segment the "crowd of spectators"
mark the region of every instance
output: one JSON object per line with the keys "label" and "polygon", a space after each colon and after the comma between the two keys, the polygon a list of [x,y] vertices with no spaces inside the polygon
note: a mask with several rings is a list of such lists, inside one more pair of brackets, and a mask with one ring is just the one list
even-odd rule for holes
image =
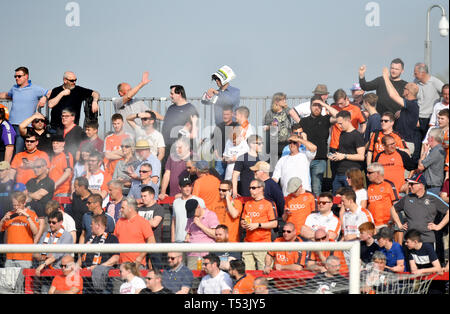
{"label": "crowd of spectators", "polygon": [[[317,84],[310,101],[289,107],[284,93],[274,93],[271,107],[264,117],[264,134],[258,134],[250,118],[250,109],[240,105],[240,89],[229,85],[236,73],[226,65],[210,76],[217,88],[209,88],[202,98],[202,105],[213,106],[215,128],[211,135],[213,161],[206,161],[199,149],[199,115],[196,107],[189,102],[182,85],[170,86],[171,106],[163,113],[152,110],[134,96],[151,81],[146,71],[136,87],[124,82],[117,85],[118,96],[113,102],[115,113],[110,117],[112,132],[101,138],[98,131],[99,92],[77,85],[76,73],[64,72],[62,85],[48,90],[31,83],[29,70],[25,67],[16,68],[14,76],[16,83],[8,92],[0,93],[0,99],[11,99],[11,108],[0,107],[1,136],[0,150],[0,241],[5,244],[50,244],[159,243],[164,241],[178,243],[345,241],[361,241],[361,261],[367,264],[384,254],[384,271],[421,273],[448,271],[448,174],[449,86],[430,74],[423,62],[414,65],[415,82],[406,82],[401,77],[406,68],[398,57],[372,81],[365,79],[366,66],[360,66],[358,81],[351,86],[351,98],[344,89],[335,90],[329,103],[329,92],[325,84]],[[115,284],[107,274],[113,267],[121,270],[119,293],[187,293],[193,289],[193,269],[206,271],[196,293],[266,293],[272,291],[265,277],[256,278],[245,271],[260,270],[267,276],[273,271],[307,270],[319,274],[321,287],[313,287],[314,291],[334,290],[339,275],[348,271],[348,256],[338,251],[312,252],[231,252],[191,252],[185,257],[180,252],[158,253],[89,253],[76,255],[9,253],[2,257],[2,267],[36,268],[36,275],[47,269],[63,269],[63,274],[50,282],[41,281],[40,292],[111,293]],[[165,240],[163,229],[167,211],[170,215],[170,237]],[[76,269],[92,270],[90,279],[74,275]],[[79,125],[83,101],[86,115],[84,126]],[[47,105],[52,113],[46,118],[39,109]],[[139,271],[149,269],[144,281]],[[65,276],[73,276],[69,286]]]}

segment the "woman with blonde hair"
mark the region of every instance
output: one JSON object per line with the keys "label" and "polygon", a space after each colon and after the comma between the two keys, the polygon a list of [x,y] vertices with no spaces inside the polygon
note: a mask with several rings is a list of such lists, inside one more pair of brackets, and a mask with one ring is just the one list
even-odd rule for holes
{"label": "woman with blonde hair", "polygon": [[120,294],[138,294],[142,289],[146,288],[146,284],[144,280],[140,276],[139,266],[135,263],[131,262],[125,262],[121,264],[120,269],[121,279],[125,281],[120,287]]}
{"label": "woman with blonde hair", "polygon": [[278,156],[281,156],[282,151],[284,147],[288,144],[288,139],[291,135],[291,131],[292,119],[294,110],[288,107],[286,100],[287,96],[283,92],[278,92],[273,95],[271,105],[271,109],[266,112],[264,120],[265,131],[268,131],[269,136],[271,136],[266,138],[275,137],[278,144]]}

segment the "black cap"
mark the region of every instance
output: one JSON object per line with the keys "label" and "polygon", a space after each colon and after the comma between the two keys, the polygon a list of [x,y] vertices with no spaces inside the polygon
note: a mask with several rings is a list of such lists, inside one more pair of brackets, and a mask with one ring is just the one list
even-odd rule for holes
{"label": "black cap", "polygon": [[179,182],[179,186],[182,187],[192,183],[191,179],[187,176],[188,177],[180,177]]}
{"label": "black cap", "polygon": [[192,218],[195,216],[195,212],[197,208],[199,205],[198,201],[195,199],[189,199],[186,203],[185,205],[187,218]]}

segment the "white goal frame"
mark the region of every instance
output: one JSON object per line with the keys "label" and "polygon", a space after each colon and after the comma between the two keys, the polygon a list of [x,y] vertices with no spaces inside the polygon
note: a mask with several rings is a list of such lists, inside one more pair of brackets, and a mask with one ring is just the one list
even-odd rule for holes
{"label": "white goal frame", "polygon": [[230,243],[165,243],[143,244],[58,244],[54,245],[32,244],[4,244],[0,245],[0,253],[95,253],[99,252],[112,253],[139,252],[156,253],[179,252],[229,252],[258,251],[350,251],[349,280],[349,294],[360,294],[360,241],[350,241],[348,242],[264,242],[252,243],[246,242]]}

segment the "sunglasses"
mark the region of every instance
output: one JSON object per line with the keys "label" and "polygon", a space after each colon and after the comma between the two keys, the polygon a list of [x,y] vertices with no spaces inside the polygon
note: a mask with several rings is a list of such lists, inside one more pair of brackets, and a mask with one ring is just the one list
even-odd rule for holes
{"label": "sunglasses", "polygon": [[35,119],[31,122],[35,123],[39,123],[40,122],[44,123],[46,121],[43,119]]}
{"label": "sunglasses", "polygon": [[57,224],[59,222],[57,221],[49,221],[47,222],[51,225]]}
{"label": "sunglasses", "polygon": [[151,171],[143,170],[139,170],[139,173],[147,173]]}
{"label": "sunglasses", "polygon": [[131,146],[129,145],[121,145],[121,148],[131,148]]}
{"label": "sunglasses", "polygon": [[32,143],[36,142],[36,140],[25,140],[25,143]]}
{"label": "sunglasses", "polygon": [[319,201],[318,204],[321,205],[325,205],[329,203],[333,203],[329,201]]}
{"label": "sunglasses", "polygon": [[73,83],[77,81],[77,79],[67,79],[66,77],[66,80]]}
{"label": "sunglasses", "polygon": [[391,120],[387,119],[388,120],[382,119],[381,121],[382,123],[386,123],[391,122]]}
{"label": "sunglasses", "polygon": [[65,268],[69,267],[74,263],[69,263],[71,264],[61,264],[61,268]]}
{"label": "sunglasses", "polygon": [[327,236],[325,236],[321,238],[315,238],[316,242],[317,241],[325,240]]}
{"label": "sunglasses", "polygon": [[26,75],[14,75],[14,78],[20,78]]}
{"label": "sunglasses", "polygon": [[282,230],[282,233],[292,233],[292,231],[290,230]]}
{"label": "sunglasses", "polygon": [[250,190],[254,190],[258,188],[261,188],[261,186],[256,186],[258,187],[252,186],[249,187]]}
{"label": "sunglasses", "polygon": [[228,189],[220,189],[219,187],[219,192],[228,192]]}
{"label": "sunglasses", "polygon": [[168,257],[168,260],[174,260],[178,257]]}

